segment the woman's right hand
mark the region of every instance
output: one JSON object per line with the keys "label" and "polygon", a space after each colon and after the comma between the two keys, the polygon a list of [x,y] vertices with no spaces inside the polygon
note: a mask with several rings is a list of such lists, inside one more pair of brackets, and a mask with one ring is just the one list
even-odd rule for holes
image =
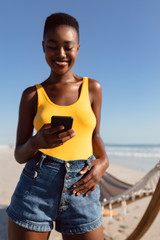
{"label": "woman's right hand", "polygon": [[34,148],[38,150],[39,149],[43,149],[54,148],[64,144],[67,141],[76,135],[75,131],[74,129],[70,129],[66,131],[62,132],[61,132],[64,128],[64,126],[60,126],[52,128],[51,129],[51,124],[44,124],[42,128],[37,132],[35,136],[33,136],[33,142],[32,140],[33,146]]}

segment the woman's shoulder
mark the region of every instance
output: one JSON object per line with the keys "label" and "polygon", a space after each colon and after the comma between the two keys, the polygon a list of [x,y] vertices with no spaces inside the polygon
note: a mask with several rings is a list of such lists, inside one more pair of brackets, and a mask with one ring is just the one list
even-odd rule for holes
{"label": "woman's shoulder", "polygon": [[30,100],[36,98],[37,93],[36,86],[32,86],[28,87],[24,90],[22,94],[22,98],[26,100]]}
{"label": "woman's shoulder", "polygon": [[102,94],[101,85],[98,81],[94,79],[88,78],[89,88],[89,93],[91,104],[91,105],[95,102],[97,102],[97,99],[101,99]]}
{"label": "woman's shoulder", "polygon": [[96,92],[99,91],[97,92],[101,91],[101,86],[100,82],[94,79],[90,78],[88,78],[89,87],[89,91],[94,92]]}

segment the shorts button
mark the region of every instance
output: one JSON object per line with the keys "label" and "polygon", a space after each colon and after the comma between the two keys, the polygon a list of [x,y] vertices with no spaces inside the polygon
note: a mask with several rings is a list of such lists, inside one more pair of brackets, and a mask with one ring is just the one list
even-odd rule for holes
{"label": "shorts button", "polygon": [[66,166],[69,167],[70,167],[70,163],[67,163]]}
{"label": "shorts button", "polygon": [[66,187],[63,192],[66,193],[68,191]]}
{"label": "shorts button", "polygon": [[66,177],[67,180],[71,178],[70,177],[68,174]]}

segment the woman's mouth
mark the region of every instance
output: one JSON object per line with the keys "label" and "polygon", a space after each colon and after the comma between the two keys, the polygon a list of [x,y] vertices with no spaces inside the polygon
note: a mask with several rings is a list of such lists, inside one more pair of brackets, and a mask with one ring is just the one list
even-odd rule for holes
{"label": "woman's mouth", "polygon": [[55,61],[56,65],[59,67],[66,67],[64,66],[68,65],[68,61]]}

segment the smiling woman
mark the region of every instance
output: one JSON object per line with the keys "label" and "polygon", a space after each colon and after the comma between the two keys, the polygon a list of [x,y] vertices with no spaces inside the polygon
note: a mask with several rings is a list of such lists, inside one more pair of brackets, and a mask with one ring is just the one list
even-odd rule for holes
{"label": "smiling woman", "polygon": [[[53,227],[53,222],[56,222],[56,230],[62,233],[64,240],[103,240],[102,219],[101,206],[99,200],[100,196],[99,181],[106,170],[108,166],[108,159],[106,154],[104,145],[99,134],[101,109],[101,87],[98,81],[86,77],[78,76],[73,72],[72,68],[75,63],[80,46],[79,41],[79,28],[77,20],[68,14],[60,13],[56,13],[47,18],[45,25],[42,45],[46,60],[51,70],[49,77],[40,84],[27,88],[23,93],[20,106],[15,155],[17,162],[26,164],[16,188],[7,211],[9,217],[8,224],[8,240],[47,240]],[[53,115],[62,117],[69,116],[73,118],[73,128],[65,130],[63,124],[51,126],[51,119]],[[37,133],[33,136],[33,128],[37,129]]]}

